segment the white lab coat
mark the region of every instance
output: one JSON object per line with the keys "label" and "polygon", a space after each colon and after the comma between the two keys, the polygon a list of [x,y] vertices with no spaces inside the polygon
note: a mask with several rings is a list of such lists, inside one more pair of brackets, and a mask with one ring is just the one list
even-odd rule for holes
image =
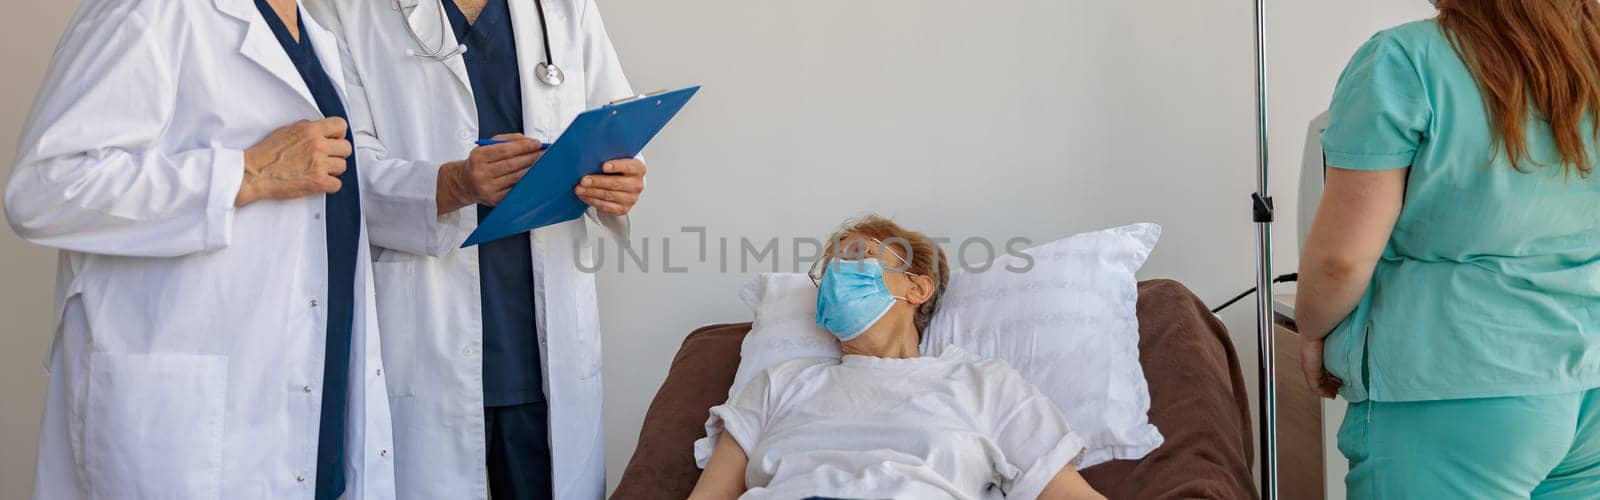
{"label": "white lab coat", "polygon": [[[121,498],[310,499],[314,491],[325,338],[327,279],[323,196],[232,206],[242,180],[243,151],[283,124],[322,117],[307,88],[251,0],[85,0],[65,32],[24,135],[5,198],[8,220],[16,232],[33,243],[60,248],[54,341],[48,357],[49,384],[33,494],[36,499]],[[346,437],[346,499],[393,499],[392,439],[365,233],[357,269],[350,384]],[[305,32],[337,86],[342,67],[333,36],[308,19]]]}
{"label": "white lab coat", "polygon": [[[400,498],[487,498],[483,408],[481,299],[477,248],[458,248],[477,224],[476,211],[469,207],[438,217],[435,194],[439,164],[466,158],[478,136],[477,111],[462,57],[440,61],[407,55],[407,50],[420,50],[405,31],[407,21],[425,42],[455,47],[454,33],[440,24],[443,14],[439,0],[402,0],[400,13],[389,0],[308,0],[307,7],[338,35],[347,49],[347,72],[373,244],[379,248],[374,266],[378,288],[379,320],[385,334],[383,349],[391,373],[389,389],[396,425],[396,472]],[[620,237],[626,237],[626,218],[599,216],[591,209],[588,217],[532,231],[534,294],[550,428],[555,499],[601,499],[606,485],[601,415],[600,340],[593,274],[593,253],[588,242],[586,220],[593,220]],[[544,0],[555,62],[566,72],[567,82],[558,88],[545,85],[532,74],[545,55],[538,14],[531,0],[509,1],[518,52],[527,136],[553,141],[581,111],[632,94],[595,6],[591,0]]]}

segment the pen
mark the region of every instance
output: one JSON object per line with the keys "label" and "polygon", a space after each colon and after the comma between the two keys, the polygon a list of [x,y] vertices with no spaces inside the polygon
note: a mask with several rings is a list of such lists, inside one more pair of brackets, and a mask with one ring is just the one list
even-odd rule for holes
{"label": "pen", "polygon": [[[474,142],[475,146],[489,146],[506,143],[511,141],[492,139],[481,139]],[[547,149],[550,144],[541,142],[541,146],[540,149]]]}

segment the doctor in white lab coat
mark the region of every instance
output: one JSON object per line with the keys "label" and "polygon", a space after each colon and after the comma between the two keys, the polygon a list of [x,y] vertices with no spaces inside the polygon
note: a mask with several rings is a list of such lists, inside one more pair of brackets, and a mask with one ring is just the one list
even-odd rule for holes
{"label": "doctor in white lab coat", "polygon": [[[471,30],[490,30],[491,17],[510,22],[520,83],[521,110],[508,121],[520,121],[521,131],[532,139],[554,141],[580,112],[632,94],[593,0],[541,0],[554,63],[565,72],[565,82],[557,87],[542,82],[534,72],[547,55],[536,1],[408,0],[308,0],[308,9],[339,36],[346,48],[358,154],[363,166],[368,219],[377,253],[375,267],[384,357],[390,369],[389,389],[395,420],[397,489],[401,498],[487,498],[497,465],[486,457],[486,433],[497,427],[485,419],[485,322],[479,260],[481,247],[458,248],[478,222],[476,207],[441,200],[481,136],[479,110],[468,62],[459,54],[438,58],[420,57],[418,51],[455,48],[462,14],[475,5],[485,8]],[[586,236],[592,228],[604,228],[617,238],[627,238],[626,213],[637,200],[643,184],[643,162],[624,159],[632,189],[584,199],[594,207],[586,217],[519,235],[531,248],[531,275],[539,358],[530,369],[540,370],[548,419],[548,439],[551,489],[533,494],[494,492],[498,498],[597,499],[606,489],[601,407],[601,351],[594,280],[590,272],[594,257]],[[468,45],[469,57],[496,49]],[[524,155],[511,169],[525,168],[535,157]],[[475,198],[478,205],[493,205],[497,198]],[[419,47],[408,28],[426,45]]]}
{"label": "doctor in white lab coat", "polygon": [[[342,450],[343,498],[382,499],[394,497],[391,431],[365,234],[358,209],[336,211],[353,233],[325,234],[325,194],[347,190],[345,121],[324,117],[302,77],[252,0],[85,0],[68,25],[20,143],[19,156],[6,190],[5,213],[14,231],[31,242],[61,249],[45,415],[38,453],[34,498],[50,500],[105,498],[312,499],[316,487],[323,392],[342,391],[343,431],[332,450]],[[324,353],[330,308],[348,313],[348,385],[324,388]],[[313,46],[335,89],[342,71],[332,34],[306,19],[301,37]],[[347,242],[353,268],[339,282],[350,294],[330,297],[329,239]]]}

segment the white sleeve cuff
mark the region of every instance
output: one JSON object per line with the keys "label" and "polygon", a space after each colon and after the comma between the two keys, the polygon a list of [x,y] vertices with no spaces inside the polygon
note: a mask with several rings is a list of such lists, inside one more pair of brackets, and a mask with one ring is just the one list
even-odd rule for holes
{"label": "white sleeve cuff", "polygon": [[1082,438],[1075,433],[1069,432],[1058,441],[1055,447],[1031,464],[1026,464],[1026,469],[1013,471],[1010,488],[1005,492],[1007,498],[1038,498],[1048,484],[1062,471],[1069,467],[1075,468],[1080,462],[1086,447]]}
{"label": "white sleeve cuff", "polygon": [[629,237],[631,230],[631,226],[630,219],[628,215],[617,216],[603,213],[592,207],[586,210],[587,218],[593,221],[604,229],[620,242],[625,242]]}
{"label": "white sleeve cuff", "polygon": [[244,164],[243,151],[227,149],[213,149],[209,188],[204,229],[204,249],[208,251],[224,248],[230,244],[232,225],[236,201],[242,187],[244,172]]}
{"label": "white sleeve cuff", "polygon": [[729,403],[710,408],[710,416],[706,424],[707,436],[696,441],[694,445],[694,456],[697,467],[703,469],[708,465],[722,432],[728,432],[743,450],[747,457],[751,457],[758,437],[755,425],[740,418],[740,412]]}
{"label": "white sleeve cuff", "polygon": [[441,256],[450,252],[461,244],[475,224],[467,224],[463,217],[476,216],[471,205],[444,215],[438,215],[437,195],[440,164],[435,162],[392,160],[369,160],[362,164],[363,207],[372,243],[381,247],[418,255]]}

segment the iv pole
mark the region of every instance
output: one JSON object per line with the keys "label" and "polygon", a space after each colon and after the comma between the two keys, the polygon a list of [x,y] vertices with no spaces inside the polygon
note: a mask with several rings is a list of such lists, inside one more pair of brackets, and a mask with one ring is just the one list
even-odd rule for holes
{"label": "iv pole", "polygon": [[1275,500],[1277,496],[1277,433],[1273,323],[1274,319],[1271,256],[1271,224],[1273,220],[1272,198],[1268,194],[1268,108],[1265,0],[1255,0],[1255,44],[1257,99],[1257,157],[1258,183],[1257,190],[1252,196],[1253,220],[1256,225],[1257,327],[1260,365],[1259,378],[1260,405],[1259,410],[1260,434],[1259,438],[1260,492],[1264,500]]}

